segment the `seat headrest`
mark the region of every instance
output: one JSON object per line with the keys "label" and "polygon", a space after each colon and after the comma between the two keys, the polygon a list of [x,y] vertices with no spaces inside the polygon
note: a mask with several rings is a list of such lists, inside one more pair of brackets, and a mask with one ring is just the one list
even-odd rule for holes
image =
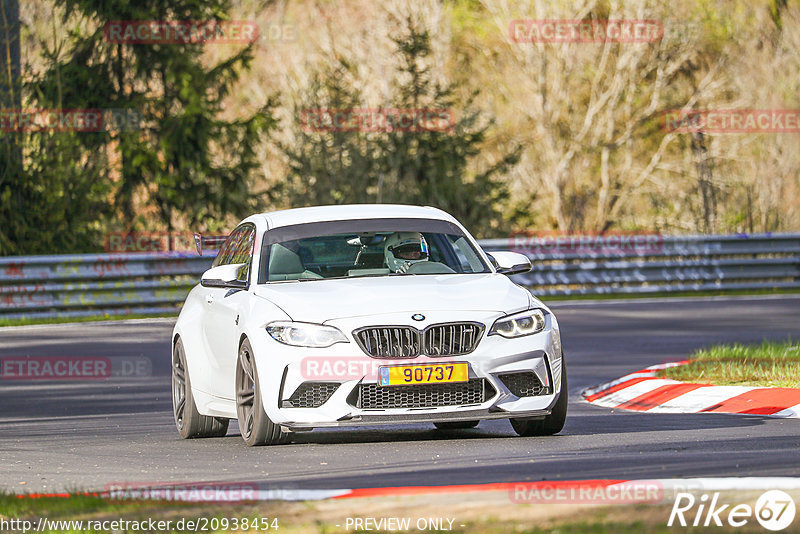
{"label": "seat headrest", "polygon": [[273,244],[270,251],[269,268],[269,275],[301,274],[304,270],[302,262],[298,254],[279,244]]}

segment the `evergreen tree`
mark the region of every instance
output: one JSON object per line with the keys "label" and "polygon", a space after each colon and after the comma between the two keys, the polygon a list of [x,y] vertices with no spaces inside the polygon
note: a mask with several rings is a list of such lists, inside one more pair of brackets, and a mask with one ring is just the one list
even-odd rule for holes
{"label": "evergreen tree", "polygon": [[[96,220],[113,213],[97,209],[93,202],[99,194],[112,203],[116,219],[108,222],[111,227],[134,229],[144,209],[169,231],[177,221],[194,227],[212,225],[230,215],[242,217],[261,207],[258,193],[253,192],[252,176],[257,168],[256,149],[275,124],[271,111],[273,100],[248,118],[222,120],[223,102],[252,60],[252,46],[226,45],[236,52],[226,60],[209,67],[202,61],[203,45],[195,42],[173,42],[166,44],[126,44],[107,38],[105,24],[117,21],[205,21],[224,20],[229,7],[229,0],[56,0],[65,10],[65,18],[75,14],[93,23],[91,33],[71,32],[68,42],[60,44],[61,49],[49,51],[49,68],[35,79],[30,92],[36,108],[123,110],[114,116],[123,123],[98,133],[52,134],[49,148],[39,141],[31,155],[31,168],[43,169],[46,161],[53,169],[74,168],[82,185],[73,193],[89,195],[86,202],[75,202],[63,213],[68,220],[77,212],[90,210]],[[70,148],[62,159],[56,156],[64,143]]]}
{"label": "evergreen tree", "polygon": [[304,97],[294,108],[297,129],[294,143],[280,145],[288,160],[289,168],[286,181],[274,187],[272,195],[291,205],[321,205],[351,203],[368,203],[377,201],[377,193],[380,153],[374,134],[357,129],[338,129],[318,127],[323,115],[328,116],[336,111],[353,109],[361,107],[361,93],[352,85],[350,67],[345,61],[335,66],[316,73]]}
{"label": "evergreen tree", "polygon": [[478,154],[492,121],[484,119],[482,113],[472,108],[477,92],[461,106],[456,95],[460,86],[456,83],[443,87],[432,80],[430,70],[425,64],[431,54],[430,36],[410,18],[406,20],[404,34],[394,39],[399,60],[390,105],[393,112],[386,112],[387,124],[405,113],[442,111],[451,122],[446,128],[432,127],[430,122],[423,122],[422,127],[346,128],[322,128],[318,131],[308,127],[308,112],[318,110],[344,110],[364,107],[360,93],[351,81],[349,64],[344,60],[335,68],[321,70],[295,113],[297,132],[294,144],[282,147],[291,167],[285,183],[272,191],[283,195],[286,202],[292,205],[334,204],[368,202],[419,204],[439,207],[451,213],[480,235],[498,234],[505,222],[500,210],[508,195],[505,186],[497,177],[518,161],[519,147],[506,154],[494,165],[480,173],[469,173],[469,161]]}
{"label": "evergreen tree", "polygon": [[393,200],[404,203],[431,205],[449,212],[478,234],[496,235],[504,223],[501,206],[509,196],[505,184],[496,178],[518,161],[520,148],[517,147],[483,172],[470,175],[467,167],[471,159],[479,154],[488,129],[492,126],[492,120],[483,120],[482,114],[472,107],[477,91],[460,107],[456,95],[459,85],[454,83],[444,87],[432,80],[430,70],[426,63],[431,54],[430,35],[419,28],[410,16],[406,21],[406,34],[393,38],[401,60],[395,89],[394,107],[409,110],[445,110],[453,120],[450,130],[398,131],[382,138],[385,171],[391,188]]}

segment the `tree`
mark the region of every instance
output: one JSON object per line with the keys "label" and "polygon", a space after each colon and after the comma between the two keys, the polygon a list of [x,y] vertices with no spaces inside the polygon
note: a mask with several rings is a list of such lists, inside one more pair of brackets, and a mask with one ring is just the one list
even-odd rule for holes
{"label": "tree", "polygon": [[259,195],[253,192],[251,178],[257,165],[255,150],[275,123],[271,113],[272,100],[251,116],[229,120],[221,118],[224,101],[234,87],[241,73],[252,62],[252,43],[216,65],[206,66],[202,58],[203,46],[195,42],[172,42],[165,44],[131,44],[107,38],[105,25],[117,21],[223,21],[229,8],[229,0],[57,0],[57,4],[64,7],[66,17],[76,14],[96,24],[85,36],[74,30],[63,52],[51,51],[52,65],[36,79],[36,101],[39,107],[116,109],[125,110],[128,121],[118,130],[78,136],[84,156],[91,158],[106,152],[108,165],[99,170],[104,180],[114,184],[113,200],[121,225],[130,230],[138,221],[138,215],[146,214],[171,230],[178,223],[208,226],[230,215],[243,216],[259,207]]}
{"label": "tree", "polygon": [[[23,175],[22,160],[21,136],[11,132],[2,132],[2,139],[0,143],[0,224],[0,255],[15,251],[15,244],[24,230],[25,223],[20,224],[12,217],[22,204],[27,181]],[[0,0],[0,109],[18,109],[21,103],[19,78],[20,74],[19,17],[19,5],[17,0]]]}
{"label": "tree", "polygon": [[453,117],[452,128],[447,130],[399,131],[381,139],[384,157],[383,161],[388,189],[388,199],[411,204],[431,205],[448,211],[479,234],[486,235],[497,234],[504,223],[501,208],[508,195],[505,183],[497,179],[519,160],[520,146],[515,147],[482,172],[469,172],[469,162],[479,154],[487,132],[494,122],[483,118],[483,114],[472,107],[480,92],[475,91],[462,107],[458,105],[457,93],[458,85],[454,83],[443,86],[433,80],[427,62],[431,54],[430,35],[409,16],[406,20],[405,33],[394,38],[400,58],[393,108],[409,110],[444,110]]}
{"label": "tree", "polygon": [[[314,75],[312,84],[294,111],[297,131],[293,142],[281,146],[290,166],[286,182],[272,191],[291,205],[333,204],[367,202],[421,204],[439,207],[451,213],[468,226],[483,234],[496,233],[503,222],[501,204],[507,195],[504,185],[496,178],[517,161],[520,148],[514,148],[489,167],[479,172],[470,171],[470,163],[480,152],[487,131],[493,124],[472,106],[477,92],[462,106],[454,95],[460,86],[455,83],[443,86],[433,81],[427,63],[431,54],[430,35],[411,17],[407,17],[401,34],[393,38],[398,61],[388,105],[375,111],[375,116],[384,116],[382,127],[310,128],[308,122],[309,112],[367,109],[351,73],[356,68],[344,59],[333,67],[322,68]],[[448,117],[448,126],[393,127],[390,121],[419,112],[441,112]]]}
{"label": "tree", "polygon": [[320,205],[350,203],[367,203],[379,201],[380,161],[382,156],[375,134],[357,129],[344,131],[335,129],[316,128],[313,123],[326,110],[343,110],[359,108],[362,101],[360,92],[354,87],[350,79],[351,66],[344,60],[337,65],[327,67],[315,73],[307,90],[301,100],[294,108],[296,130],[294,142],[290,144],[281,144],[280,148],[288,160],[288,172],[287,179],[273,188],[272,197],[282,199],[292,205]]}
{"label": "tree", "polygon": [[[515,19],[580,20],[589,23],[607,20],[663,20],[663,36],[648,42],[616,42],[600,39],[596,42],[507,42],[509,75],[504,78],[502,90],[512,104],[515,118],[511,124],[526,140],[520,166],[527,190],[537,192],[535,218],[525,223],[567,231],[603,231],[631,223],[622,218],[641,209],[648,187],[665,188],[675,181],[673,176],[660,177],[678,134],[663,131],[662,116],[666,110],[689,108],[707,99],[712,100],[725,90],[711,44],[693,32],[688,21],[664,20],[673,8],[649,0],[633,4],[596,0],[587,0],[573,4],[540,2],[503,2],[483,2],[502,31],[509,32],[509,22]],[[688,82],[697,79],[694,87]]]}

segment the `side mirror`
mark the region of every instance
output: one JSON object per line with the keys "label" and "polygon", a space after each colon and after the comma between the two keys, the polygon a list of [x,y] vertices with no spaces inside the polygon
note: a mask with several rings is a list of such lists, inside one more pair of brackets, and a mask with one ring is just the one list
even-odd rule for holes
{"label": "side mirror", "polygon": [[503,251],[497,251],[486,254],[494,261],[498,273],[509,275],[524,273],[532,270],[532,265],[528,257],[519,253]]}
{"label": "side mirror", "polygon": [[241,263],[239,264],[230,264],[214,267],[206,271],[201,277],[201,285],[205,287],[243,289],[247,288],[247,281],[239,278],[247,271],[248,264]]}

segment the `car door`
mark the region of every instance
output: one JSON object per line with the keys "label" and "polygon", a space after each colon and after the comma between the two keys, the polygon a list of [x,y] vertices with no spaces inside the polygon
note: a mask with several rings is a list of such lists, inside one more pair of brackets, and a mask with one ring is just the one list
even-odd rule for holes
{"label": "car door", "polygon": [[[230,399],[234,399],[234,378],[239,338],[241,330],[239,326],[243,314],[247,307],[250,294],[248,289],[205,288],[205,312],[203,316],[203,333],[210,357],[210,364],[218,376],[212,383],[213,390],[208,392],[216,396]],[[247,265],[240,273],[240,280],[249,282],[255,236],[255,227],[248,223],[240,226],[232,232],[220,251],[214,266],[241,263]]]}

